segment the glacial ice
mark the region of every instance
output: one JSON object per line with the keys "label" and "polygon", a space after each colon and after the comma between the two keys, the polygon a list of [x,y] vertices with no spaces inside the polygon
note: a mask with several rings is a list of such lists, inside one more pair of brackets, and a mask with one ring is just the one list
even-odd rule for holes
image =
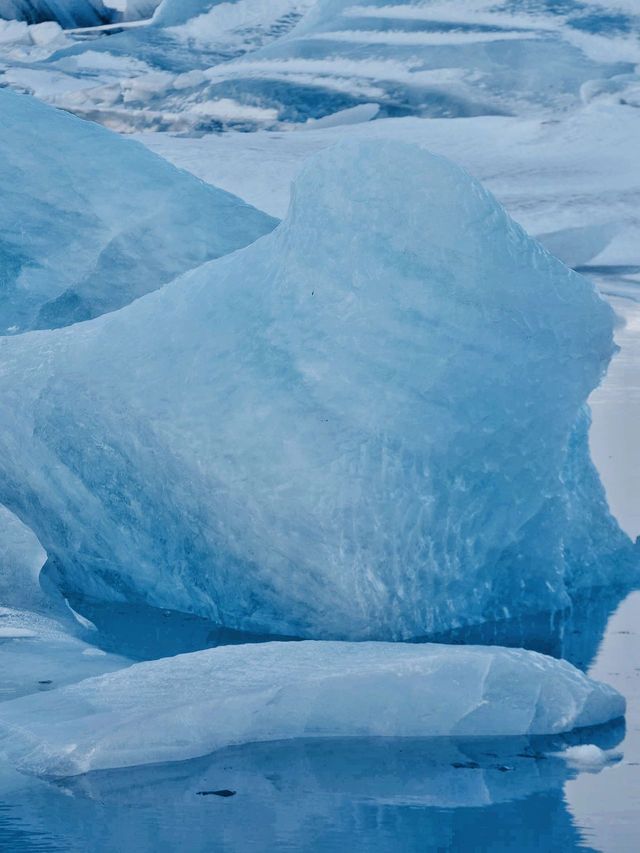
{"label": "glacial ice", "polygon": [[34,534],[14,515],[0,505],[0,606],[7,606],[36,611],[48,610],[51,606],[49,598],[41,587],[39,581],[40,571],[46,559],[46,554]]}
{"label": "glacial ice", "polygon": [[40,585],[39,577],[46,555],[34,534],[4,507],[0,507],[0,701],[4,702],[31,693],[47,690],[124,667],[130,662],[119,655],[107,654],[89,643],[88,632],[81,630],[71,610],[57,590],[51,584],[46,590]]}
{"label": "glacial ice", "polygon": [[40,103],[32,98],[0,89],[1,130],[0,135],[0,186],[3,194],[0,209],[0,334],[12,334],[29,329],[57,327],[119,308],[150,290],[156,289],[182,272],[247,244],[272,228],[276,221],[223,191],[203,184],[192,176],[178,170],[136,143]]}
{"label": "glacial ice", "polygon": [[189,759],[235,744],[315,737],[401,737],[523,735],[552,734],[608,722],[624,715],[625,701],[615,689],[589,679],[570,664],[529,651],[489,647],[307,641],[229,646],[139,664],[42,695],[15,700],[0,707],[0,748],[19,769],[49,776],[70,776],[93,770]]}
{"label": "glacial ice", "polygon": [[[246,21],[249,16],[256,17],[251,14],[252,9],[262,13],[263,18],[269,17],[269,5],[281,5],[284,1],[291,9],[303,5],[306,0],[232,0],[223,3],[218,0],[161,0],[155,12],[153,19],[154,25],[165,27],[175,27],[186,23],[196,18],[203,20],[213,12],[225,15],[242,15]],[[215,8],[220,6],[226,7],[220,10]]]}
{"label": "glacial ice", "polygon": [[[232,88],[237,98],[256,97],[264,104],[277,103],[281,120],[292,121],[319,116],[364,102],[377,101],[384,115],[463,116],[533,112],[553,106],[561,108],[575,105],[584,81],[631,71],[635,53],[616,63],[615,40],[603,57],[590,54],[592,36],[580,21],[586,12],[580,3],[541,4],[527,10],[510,2],[484,3],[474,11],[452,2],[425,4],[420,0],[391,3],[386,0],[319,0],[286,39],[277,40],[227,66],[219,65],[208,72],[212,84],[207,97],[220,96]],[[602,8],[590,11],[593,29],[608,13]],[[628,26],[638,32],[640,20],[629,21]]]}
{"label": "glacial ice", "polygon": [[[387,0],[238,0],[231,2],[164,0],[149,23],[86,41],[84,35],[70,35],[67,46],[47,52],[19,49],[13,62],[0,60],[0,74],[5,65],[4,81],[82,115],[124,130],[195,130],[275,128],[317,119],[365,104],[378,105],[380,116],[559,115],[608,90],[613,80],[637,79],[639,14],[620,15],[614,0],[587,5],[577,1],[516,4],[507,0],[469,4],[450,1],[425,4],[420,0],[391,3]],[[127,67],[126,73],[113,73],[109,59]],[[92,60],[102,53],[104,67],[96,69]]]}
{"label": "glacial ice", "polygon": [[93,27],[112,22],[126,20],[134,20],[151,16],[158,4],[158,0],[0,0],[0,19],[18,20],[33,24],[43,22],[54,21],[64,28],[83,27]]}
{"label": "glacial ice", "polygon": [[582,408],[612,355],[612,312],[587,280],[566,269],[513,223],[489,193],[454,164],[407,144],[375,141],[337,146],[318,155],[297,178],[289,216],[276,230],[242,251],[209,263],[118,312],[72,328],[2,339],[1,501],[35,532],[63,589],[91,597],[140,602],[202,615],[232,629],[327,639],[408,638],[511,615],[567,606],[571,590],[614,578],[614,568],[628,573],[631,544],[609,515],[596,472],[575,462],[589,457]]}

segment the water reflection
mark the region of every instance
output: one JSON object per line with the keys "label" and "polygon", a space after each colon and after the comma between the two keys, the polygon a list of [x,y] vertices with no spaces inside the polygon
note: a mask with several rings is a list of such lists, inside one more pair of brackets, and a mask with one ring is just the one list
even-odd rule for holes
{"label": "water reflection", "polygon": [[[566,744],[595,743],[605,750],[618,746],[626,733],[622,723],[550,738],[466,739],[324,739],[245,745],[187,762],[99,772],[52,783],[0,769],[0,849],[11,851],[155,851],[313,851],[455,851],[472,850],[565,851],[590,849],[566,802],[564,789],[577,781],[578,771],[556,755]],[[440,638],[449,641],[522,645],[565,657],[586,669],[596,656],[607,622],[626,593],[625,589],[600,590],[578,601],[570,611],[488,625]],[[173,625],[176,634],[211,646],[218,639],[201,620],[194,620],[192,633],[182,631],[184,615],[160,612],[136,621],[127,609],[118,632],[135,623],[136,627],[127,641],[133,649],[139,632],[146,633],[150,621]],[[234,797],[198,796],[198,791],[235,790]],[[607,767],[600,776],[621,772]],[[622,779],[629,768],[623,761]]]}
{"label": "water reflection", "polygon": [[[522,851],[625,850],[620,840],[632,839],[638,826],[633,797],[628,794],[639,775],[626,755],[636,755],[622,723],[550,738],[464,739],[324,739],[245,745],[186,762],[98,772],[51,783],[0,767],[0,851],[37,851],[173,853],[177,851],[312,851],[336,853],[351,849],[371,851]],[[568,659],[584,670],[602,660],[602,649],[611,644],[612,614],[627,595],[636,618],[640,615],[640,594],[615,588],[596,590],[575,601],[572,609],[469,628],[430,638],[448,642],[521,646]],[[129,605],[91,605],[84,603],[83,612],[97,624],[100,645],[141,659],[234,642],[269,639],[230,634],[197,617]],[[606,787],[629,823],[616,837],[616,847],[588,846],[589,823],[575,796],[566,798],[589,775],[588,804],[600,799]],[[606,750],[623,743],[625,761],[594,776],[580,773],[555,754],[568,744],[594,743]],[[594,674],[616,684],[630,701],[629,721],[637,738],[640,678],[633,693],[628,680],[638,669],[638,662],[625,657],[618,644],[614,662],[625,683],[614,679],[610,654],[606,670]],[[199,796],[198,791],[234,790],[233,797]]]}
{"label": "water reflection", "polygon": [[[359,850],[570,850],[578,847],[580,839],[563,802],[563,784],[576,773],[561,758],[551,755],[569,743],[594,742],[606,749],[617,745],[625,732],[622,724],[574,733],[571,737],[487,739],[321,739],[258,744],[232,748],[192,761],[115,771],[102,771],[53,783],[13,776],[0,785],[0,796],[12,810],[13,818],[35,828],[43,824],[54,841],[69,850],[152,850],[156,851],[269,850],[341,851],[355,846]],[[199,796],[198,791],[235,790],[234,797]]]}
{"label": "water reflection", "polygon": [[547,612],[457,629],[422,639],[441,643],[495,645],[530,649],[558,658],[564,658],[585,672],[595,659],[609,620],[620,604],[633,589],[629,585],[591,589],[574,598],[572,607],[562,611]]}

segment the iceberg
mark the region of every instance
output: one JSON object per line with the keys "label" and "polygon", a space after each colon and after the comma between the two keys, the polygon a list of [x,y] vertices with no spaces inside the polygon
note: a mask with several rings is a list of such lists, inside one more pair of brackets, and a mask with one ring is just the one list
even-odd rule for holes
{"label": "iceberg", "polygon": [[40,571],[46,560],[46,554],[34,534],[14,515],[4,507],[0,506],[0,605],[10,606],[22,609],[44,612],[51,609],[53,601],[40,586],[39,579]]}
{"label": "iceberg", "polygon": [[37,692],[46,691],[90,677],[119,669],[131,663],[121,655],[107,654],[88,641],[94,638],[91,631],[86,630],[57,590],[50,583],[45,590],[39,582],[40,571],[47,557],[34,534],[4,507],[0,507],[0,702]]}
{"label": "iceberg", "polygon": [[42,104],[32,98],[0,89],[0,107],[3,121],[0,136],[0,185],[4,194],[0,214],[0,334],[13,334],[31,329],[58,327],[118,308],[205,261],[243,247],[274,227],[276,221],[227,193],[207,185],[156,157],[140,144]]}
{"label": "iceberg", "polygon": [[143,663],[44,694],[15,700],[0,707],[0,748],[17,768],[44,776],[71,776],[95,770],[180,760],[205,755],[231,745],[302,738],[339,737],[463,737],[554,734],[609,722],[624,714],[625,700],[612,687],[591,680],[567,663],[529,651],[487,647],[305,641],[224,647]]}
{"label": "iceberg", "polygon": [[[153,151],[209,183],[226,190],[273,216],[285,217],[289,202],[291,181],[310,154],[346,138],[359,139],[387,138],[416,144],[457,162],[485,185],[505,207],[512,217],[567,266],[578,268],[588,265],[611,267],[611,274],[637,266],[637,247],[640,243],[639,203],[640,195],[640,167],[633,142],[640,134],[640,111],[624,104],[608,105],[575,111],[554,122],[519,117],[482,116],[471,119],[371,118],[370,105],[362,105],[301,126],[302,133],[271,132],[208,134],[197,138],[149,132],[136,136]],[[593,137],[601,140],[594,152]],[[611,279],[603,288],[611,292]]]}
{"label": "iceberg", "polygon": [[613,313],[588,280],[567,269],[524,233],[482,186],[450,162],[409,144],[375,141],[337,145],[314,157],[296,180],[288,218],[274,231],[243,250],[209,263],[115,313],[67,329],[3,338],[1,352],[0,500],[34,531],[49,557],[45,571],[67,594],[147,604],[202,615],[225,627],[251,632],[322,639],[408,639],[471,624],[568,606],[572,592],[632,572],[632,545],[609,514],[596,471],[589,467],[584,401],[599,382],[613,351]]}

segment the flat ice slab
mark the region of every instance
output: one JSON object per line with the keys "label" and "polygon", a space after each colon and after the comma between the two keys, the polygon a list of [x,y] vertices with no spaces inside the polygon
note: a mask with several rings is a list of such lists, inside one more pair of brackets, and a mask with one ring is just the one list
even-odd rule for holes
{"label": "flat ice slab", "polygon": [[306,641],[222,647],[141,664],[58,690],[5,703],[0,710],[1,748],[19,768],[42,775],[67,776],[94,770],[180,760],[205,755],[226,746],[245,743],[315,737],[405,737],[552,734],[607,722],[625,714],[625,699],[611,687],[593,681],[566,662],[529,651],[490,647]]}

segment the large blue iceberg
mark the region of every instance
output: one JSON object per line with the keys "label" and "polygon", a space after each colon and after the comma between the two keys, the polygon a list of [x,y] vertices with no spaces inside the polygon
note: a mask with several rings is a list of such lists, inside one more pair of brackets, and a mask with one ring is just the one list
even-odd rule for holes
{"label": "large blue iceberg", "polygon": [[201,614],[233,629],[317,638],[410,638],[490,619],[566,606],[576,588],[606,582],[628,567],[631,544],[612,519],[588,454],[585,400],[599,382],[612,354],[612,311],[587,280],[566,268],[522,232],[489,193],[457,166],[416,147],[393,142],[362,142],[327,149],[310,162],[296,182],[289,215],[277,229],[243,250],[205,265],[120,311],[68,328],[1,340],[0,500],[34,531],[49,557],[46,571],[67,591],[97,598],[135,601]]}
{"label": "large blue iceberg", "polygon": [[32,98],[0,89],[1,126],[0,133],[0,334],[14,334],[28,329],[56,327],[111,311],[168,282],[181,272],[246,245],[273,228],[276,221],[227,193],[210,186],[173,167],[137,143],[42,104]]}

